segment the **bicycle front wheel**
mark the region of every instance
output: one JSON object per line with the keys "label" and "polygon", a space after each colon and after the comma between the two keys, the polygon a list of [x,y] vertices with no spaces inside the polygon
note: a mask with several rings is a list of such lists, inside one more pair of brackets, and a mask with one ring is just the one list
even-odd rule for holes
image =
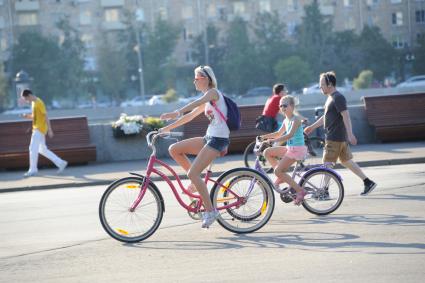
{"label": "bicycle front wheel", "polygon": [[344,197],[344,187],[339,177],[334,172],[324,169],[313,169],[305,174],[300,181],[300,186],[305,189],[307,193],[302,204],[305,209],[311,213],[318,215],[326,215],[332,213],[341,205]]}
{"label": "bicycle front wheel", "polygon": [[263,227],[269,220],[273,213],[275,201],[271,182],[265,176],[250,168],[235,168],[224,173],[220,176],[211,191],[211,197],[213,205],[219,210],[220,214],[217,220],[220,225],[231,232],[238,233],[248,233],[253,232]]}
{"label": "bicycle front wheel", "polygon": [[143,198],[133,212],[129,210],[139,195],[143,182],[143,178],[129,177],[117,181],[111,184],[104,193],[99,204],[99,215],[102,226],[107,233],[113,238],[119,241],[130,243],[139,242],[148,238],[157,230],[162,220],[164,208],[163,199],[159,191],[153,183],[149,183]]}
{"label": "bicycle front wheel", "polygon": [[[257,157],[255,153],[254,154],[254,149],[256,142],[254,141],[247,146],[244,152],[244,163],[246,167],[255,169],[255,162]],[[260,164],[263,169],[265,173],[271,173],[273,169],[269,163],[262,154],[259,158]]]}

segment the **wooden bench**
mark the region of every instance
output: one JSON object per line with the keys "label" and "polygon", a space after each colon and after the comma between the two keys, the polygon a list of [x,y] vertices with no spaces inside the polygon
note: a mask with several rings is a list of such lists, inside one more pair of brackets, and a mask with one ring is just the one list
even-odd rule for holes
{"label": "wooden bench", "polygon": [[416,94],[409,94],[391,95],[368,97],[363,98],[367,117],[369,124],[375,127],[377,138],[381,141],[390,142],[397,141],[420,140],[425,139],[425,93],[418,93]]}
{"label": "wooden bench", "polygon": [[[254,141],[255,137],[261,134],[264,134],[264,132],[255,128],[256,120],[257,117],[262,114],[263,109],[265,105],[245,105],[243,106],[239,106],[242,122],[241,128],[237,131],[232,131],[230,135],[230,145],[228,151],[230,153],[243,152],[248,144]],[[193,120],[184,126],[184,138],[201,137],[205,135],[206,130],[208,126],[208,121],[205,115],[201,114]]]}
{"label": "wooden bench", "polygon": [[[54,133],[54,137],[50,138],[46,136],[47,147],[60,157],[65,160],[70,164],[82,164],[96,160],[96,147],[90,143],[89,131],[86,117],[70,117],[68,118],[56,118],[50,119],[52,128]],[[0,168],[25,168],[29,167],[29,146],[31,138],[31,134],[32,122],[27,120],[21,121],[8,121],[0,122]],[[38,164],[39,166],[46,165],[53,165],[50,160],[46,159],[40,153]]]}

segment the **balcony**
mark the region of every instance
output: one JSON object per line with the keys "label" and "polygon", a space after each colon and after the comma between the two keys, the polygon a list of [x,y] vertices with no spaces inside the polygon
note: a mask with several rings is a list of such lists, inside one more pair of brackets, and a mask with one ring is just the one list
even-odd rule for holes
{"label": "balcony", "polygon": [[101,0],[101,5],[103,8],[110,7],[117,7],[124,6],[124,0]]}
{"label": "balcony", "polygon": [[15,11],[19,12],[26,11],[38,11],[40,7],[39,6],[39,1],[35,1],[23,0],[24,1],[19,1],[15,2]]}

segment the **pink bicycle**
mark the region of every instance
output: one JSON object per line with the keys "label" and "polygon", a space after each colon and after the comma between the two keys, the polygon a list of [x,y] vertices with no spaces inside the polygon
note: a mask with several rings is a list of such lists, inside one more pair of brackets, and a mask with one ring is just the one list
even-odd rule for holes
{"label": "pink bicycle", "polygon": [[[167,164],[156,157],[156,150],[155,143],[158,137],[171,138],[181,137],[183,133],[160,133],[153,131],[146,136],[148,145],[153,151],[149,159],[145,176],[130,172],[132,176],[115,181],[107,188],[102,197],[99,206],[99,215],[101,223],[106,232],[114,239],[124,242],[132,243],[144,240],[151,236],[158,228],[161,222],[165,208],[164,200],[159,189],[151,179],[152,172],[159,175],[169,186],[178,202],[195,220],[204,210],[203,203],[199,194],[190,192],[182,183],[175,171]],[[222,227],[234,233],[248,233],[256,231],[265,225],[271,217],[274,209],[275,200],[271,181],[265,176],[252,168],[236,168],[225,172],[214,181],[211,177],[211,164],[204,177],[206,184],[212,183],[210,194],[213,205],[219,210],[220,214],[217,220]],[[158,169],[153,166],[158,165],[168,170],[176,180],[180,189],[194,200],[188,204],[184,202],[170,178]]]}

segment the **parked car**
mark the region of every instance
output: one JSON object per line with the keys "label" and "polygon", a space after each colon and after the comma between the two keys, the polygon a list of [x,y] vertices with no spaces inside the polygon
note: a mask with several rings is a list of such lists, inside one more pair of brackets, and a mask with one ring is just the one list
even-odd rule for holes
{"label": "parked car", "polygon": [[243,95],[241,96],[244,97],[253,97],[268,96],[272,95],[273,91],[271,87],[264,86],[262,87],[256,87],[249,90]]}
{"label": "parked car", "polygon": [[163,99],[164,95],[153,95],[150,99],[149,98],[148,105],[161,105],[166,104],[165,100]]}
{"label": "parked car", "polygon": [[[303,88],[302,92],[305,96],[306,95],[321,93],[321,91],[320,87],[318,83],[313,83],[308,86],[304,88]],[[343,85],[339,86],[337,84],[336,89],[341,92],[346,92],[354,90],[351,82],[347,82]]]}
{"label": "parked car", "polygon": [[124,101],[119,105],[122,107],[130,107],[141,106],[146,104],[146,102],[144,102],[142,97],[141,96],[137,96],[130,99]]}
{"label": "parked car", "polygon": [[421,75],[417,76],[413,76],[406,80],[406,81],[400,83],[395,87],[399,88],[418,87],[425,87],[425,75]]}

